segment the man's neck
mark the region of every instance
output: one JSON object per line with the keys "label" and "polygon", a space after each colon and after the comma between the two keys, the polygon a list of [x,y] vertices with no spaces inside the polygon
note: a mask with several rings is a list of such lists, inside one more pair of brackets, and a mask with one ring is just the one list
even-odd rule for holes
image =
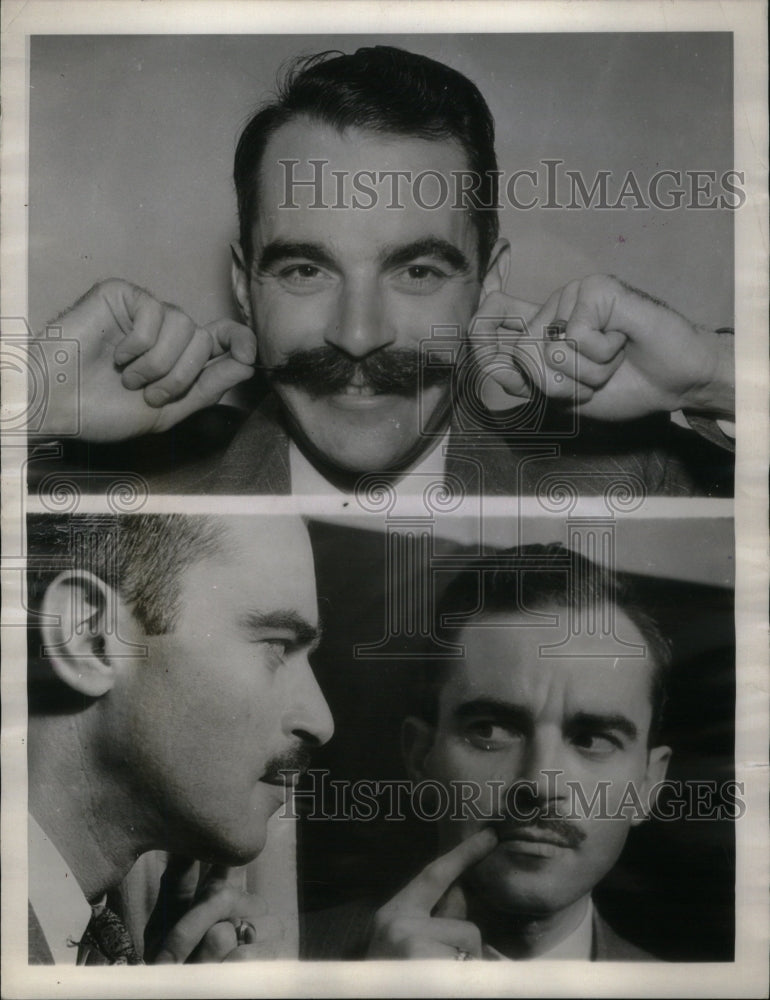
{"label": "man's neck", "polygon": [[102,788],[87,760],[78,732],[78,716],[66,716],[30,719],[29,792],[29,811],[61,855],[75,877],[85,897],[92,903],[100,899],[106,891],[119,883],[127,873],[141,851],[127,816],[124,802],[113,801],[108,784]]}
{"label": "man's neck", "polygon": [[512,959],[527,959],[536,958],[553,949],[568,938],[580,925],[586,914],[590,901],[590,896],[585,896],[563,909],[551,914],[513,914],[481,908],[470,903],[469,918],[479,926],[483,942],[491,946],[503,955]]}

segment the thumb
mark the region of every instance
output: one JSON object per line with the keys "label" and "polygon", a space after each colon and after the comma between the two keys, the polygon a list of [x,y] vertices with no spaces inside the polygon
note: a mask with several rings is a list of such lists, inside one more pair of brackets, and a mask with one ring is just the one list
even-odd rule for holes
{"label": "thumb", "polygon": [[248,327],[228,318],[224,318],[207,324],[206,329],[212,337],[213,345],[213,355],[217,356],[229,352],[234,359],[246,365],[254,365],[257,355],[257,343],[255,333]]}

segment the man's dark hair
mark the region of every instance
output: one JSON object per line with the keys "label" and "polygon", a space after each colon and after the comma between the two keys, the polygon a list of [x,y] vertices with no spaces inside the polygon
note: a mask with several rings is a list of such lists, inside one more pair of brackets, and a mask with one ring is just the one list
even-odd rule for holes
{"label": "man's dark hair", "polygon": [[[564,608],[575,614],[589,608],[597,609],[597,616],[607,607],[622,610],[639,630],[653,666],[651,697],[652,713],[649,741],[651,747],[660,732],[666,695],[666,681],[671,659],[670,645],[654,620],[641,604],[628,577],[611,572],[558,543],[545,545],[531,544],[491,554],[468,565],[450,582],[438,603],[436,614],[435,635],[445,642],[458,643],[461,632],[475,622],[494,614],[541,611],[548,607]],[[426,665],[419,709],[420,715],[435,724],[440,691],[452,666],[460,660],[447,657]]]}
{"label": "man's dark hair", "polygon": [[346,55],[334,50],[298,59],[278,84],[277,100],[261,107],[244,128],[235,153],[234,178],[237,195],[241,246],[247,264],[253,257],[252,228],[256,213],[259,169],[268,140],[284,124],[301,115],[335,127],[340,132],[353,126],[379,133],[417,137],[432,140],[454,139],[463,149],[468,159],[468,168],[477,184],[467,201],[478,232],[479,272],[484,273],[500,227],[497,212],[497,164],[494,146],[494,120],[478,88],[458,71],[427,57],[393,47],[375,46]]}
{"label": "man's dark hair", "polygon": [[209,516],[151,515],[31,515],[27,523],[27,593],[30,618],[28,632],[28,689],[31,713],[67,707],[67,692],[57,683],[42,653],[41,635],[36,624],[46,589],[61,572],[87,571],[110,585],[130,608],[148,636],[172,632],[178,615],[185,568],[224,549],[222,524]]}

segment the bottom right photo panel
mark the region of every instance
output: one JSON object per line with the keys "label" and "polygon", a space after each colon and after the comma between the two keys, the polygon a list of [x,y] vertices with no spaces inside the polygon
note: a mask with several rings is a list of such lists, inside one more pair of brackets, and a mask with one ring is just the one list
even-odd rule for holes
{"label": "bottom right photo panel", "polygon": [[396,520],[318,519],[309,522],[324,633],[313,666],[334,718],[335,732],[298,783],[290,807],[297,829],[300,958],[315,960],[414,958],[732,962],[736,953],[736,837],[747,808],[735,765],[736,682],[732,518],[469,518],[429,514]]}

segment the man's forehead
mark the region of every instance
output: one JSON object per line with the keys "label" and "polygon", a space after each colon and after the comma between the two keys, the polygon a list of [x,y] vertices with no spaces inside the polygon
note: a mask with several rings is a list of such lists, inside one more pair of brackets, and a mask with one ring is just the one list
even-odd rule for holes
{"label": "man's forehead", "polygon": [[329,123],[303,115],[290,120],[276,130],[267,142],[260,166],[264,179],[275,173],[282,179],[284,175],[282,161],[294,159],[306,164],[313,160],[328,160],[330,167],[335,169],[368,170],[379,172],[397,169],[420,170],[432,169],[445,173],[468,168],[468,158],[461,144],[451,137],[433,138],[382,131],[353,126],[340,129]]}
{"label": "man's forehead", "polygon": [[256,238],[271,239],[276,230],[293,229],[301,222],[311,226],[321,218],[324,228],[376,221],[377,228],[387,226],[393,234],[409,220],[421,223],[426,235],[432,228],[465,230],[469,212],[457,195],[458,176],[469,169],[465,152],[454,139],[426,139],[351,128],[339,131],[330,125],[298,117],[280,128],[269,140],[260,163]]}
{"label": "man's forehead", "polygon": [[256,517],[229,517],[221,519],[221,551],[201,560],[194,569],[190,587],[226,591],[245,606],[268,610],[275,608],[296,608],[315,621],[317,609],[313,556],[307,529],[298,517],[266,516]]}
{"label": "man's forehead", "polygon": [[[481,697],[508,699],[535,707],[558,702],[571,711],[584,704],[594,708],[605,705],[645,714],[650,707],[650,696],[655,665],[638,630],[622,611],[616,632],[603,637],[570,634],[570,620],[553,625],[527,623],[521,615],[491,616],[462,630],[459,639],[465,655],[448,670],[444,691],[446,703]],[[620,636],[628,645],[624,647],[619,641]],[[562,608],[563,617],[567,618],[566,609]]]}

